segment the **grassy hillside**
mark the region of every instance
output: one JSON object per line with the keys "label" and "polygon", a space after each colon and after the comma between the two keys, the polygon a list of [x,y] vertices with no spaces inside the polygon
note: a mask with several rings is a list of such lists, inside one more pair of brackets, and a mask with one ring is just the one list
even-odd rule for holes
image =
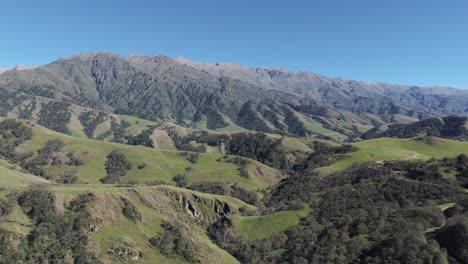
{"label": "grassy hillside", "polygon": [[32,184],[41,185],[51,183],[47,180],[39,177],[24,173],[22,173],[16,170],[9,169],[8,167],[14,168],[15,166],[3,160],[0,160],[0,186],[6,189],[10,189],[21,188],[26,187]]}
{"label": "grassy hillside", "polygon": [[[278,211],[270,210],[268,200],[260,201],[261,197],[270,197],[278,194],[274,189],[288,168],[274,169],[256,161],[236,156],[223,156],[220,146],[209,146],[207,153],[158,149],[116,143],[66,135],[49,130],[41,126],[21,122],[32,130],[32,134],[14,149],[16,154],[30,152],[35,154],[28,161],[40,155],[51,140],[58,140],[64,144],[63,148],[49,155],[43,177],[32,176],[19,166],[0,159],[0,207],[14,200],[9,210],[0,211],[0,232],[12,232],[21,243],[32,243],[28,235],[39,232],[36,218],[32,217],[27,205],[21,204],[19,197],[33,185],[32,191],[45,190],[54,196],[48,208],[54,207],[51,219],[58,221],[54,226],[60,226],[63,220],[65,225],[68,218],[87,222],[85,234],[90,239],[88,251],[107,263],[130,263],[132,258],[138,258],[137,263],[185,263],[189,262],[232,263],[245,262],[240,253],[229,244],[221,243],[222,238],[213,235],[223,231],[211,229],[225,219],[229,219],[233,225],[224,230],[229,233],[226,239],[247,245],[262,244],[289,229],[304,224],[301,219],[320,212],[315,207],[320,196],[314,196],[315,202],[306,204],[303,210],[284,207]],[[392,160],[442,158],[468,152],[468,143],[430,137],[409,139],[379,138],[355,143],[356,152],[325,152],[337,159],[334,164],[318,169],[325,174],[346,169],[354,164]],[[289,155],[297,155],[297,162],[312,152],[316,154],[327,149],[350,147],[333,143],[315,142],[272,134],[257,138],[263,143],[268,140],[281,147]],[[117,149],[134,165],[114,184],[103,184],[99,181],[106,175],[105,164],[109,153]],[[71,169],[75,169],[79,182],[72,184],[59,184],[57,179]],[[63,160],[70,152],[82,161],[82,165],[71,165]],[[0,139],[9,144],[13,133],[3,126]],[[177,175],[185,175],[188,183],[176,186],[173,178]],[[149,125],[128,117],[128,122],[134,124],[136,131]],[[234,142],[242,148],[254,142],[248,137],[245,142],[240,139]],[[317,188],[315,184],[299,181],[294,184]],[[275,254],[282,254],[284,247],[269,250]],[[285,194],[285,201],[295,195],[296,190]],[[297,192],[303,195],[312,195],[305,189]],[[416,180],[406,179],[407,184],[418,184]],[[452,200],[443,201],[442,211]],[[429,227],[440,227],[439,223],[434,221]],[[319,203],[321,210],[325,212],[326,206]],[[322,178],[325,182],[335,176]],[[297,174],[307,176],[308,171]],[[440,185],[428,183],[428,187]],[[295,179],[293,174],[288,180]],[[265,215],[260,214],[274,211]]]}
{"label": "grassy hillside", "polygon": [[335,171],[342,170],[356,164],[367,162],[388,160],[413,159],[423,159],[448,157],[463,153],[468,153],[468,142],[462,142],[451,140],[427,137],[420,138],[408,139],[386,138],[382,138],[363,141],[353,144],[359,150],[345,155],[338,161],[330,166],[318,169],[323,173],[328,174]]}
{"label": "grassy hillside", "polygon": [[[169,150],[157,150],[141,146],[133,146],[95,140],[73,137],[51,131],[36,125],[33,129],[33,138],[19,147],[21,151],[36,151],[44,146],[46,142],[52,139],[61,139],[65,144],[64,151],[77,153],[84,160],[84,165],[76,167],[80,183],[97,184],[106,174],[105,167],[106,155],[114,149],[120,150],[132,162],[133,166],[121,180],[122,184],[129,181],[141,183],[158,181],[170,182],[175,175],[180,174],[187,175],[189,182],[210,181],[233,182],[250,189],[265,188],[279,181],[280,174],[260,163],[254,161],[249,169],[253,172],[260,170],[269,170],[274,173],[259,175],[251,178],[241,177],[238,165],[227,162],[220,153],[201,153],[198,161],[194,164],[187,159],[192,154]],[[57,166],[47,165],[47,173],[53,176],[59,175],[71,168],[66,165],[62,164]],[[145,164],[144,168],[138,168],[140,164]]]}
{"label": "grassy hillside", "polygon": [[[118,201],[119,196],[123,195],[135,205],[142,217],[142,222],[136,222],[121,216],[109,217],[106,214],[107,209],[104,204],[95,204],[94,210],[102,210],[96,214],[99,216],[102,212],[103,220],[109,223],[93,235],[102,248],[109,248],[123,239],[133,241],[143,254],[140,263],[174,263],[184,263],[188,261],[176,256],[166,256],[153,247],[148,243],[148,239],[163,231],[160,225],[165,221],[180,221],[191,230],[189,235],[192,240],[198,243],[197,254],[202,258],[212,261],[222,263],[238,263],[233,257],[215,245],[209,240],[201,227],[187,216],[184,216],[184,212],[162,191],[166,187],[157,187],[155,188],[145,188],[141,189],[137,192],[125,191],[103,196],[104,200],[112,199]],[[155,208],[150,204],[142,202],[146,199],[140,196],[149,193],[159,200],[159,206],[165,209]],[[101,259],[107,259],[111,258],[107,252],[101,251]],[[216,199],[215,195],[208,198]],[[174,213],[178,215],[176,219]],[[239,200],[238,203],[243,204]]]}
{"label": "grassy hillside", "polygon": [[[109,251],[110,249],[123,246],[139,251],[143,257],[136,263],[184,263],[191,262],[179,256],[175,255],[168,256],[162,253],[148,242],[150,238],[162,232],[161,223],[166,222],[179,223],[183,228],[190,231],[186,234],[194,244],[196,250],[195,258],[207,260],[211,263],[239,263],[236,259],[210,241],[202,226],[216,217],[216,212],[213,207],[215,203],[225,203],[229,206],[232,213],[237,213],[240,207],[245,207],[249,210],[255,210],[255,207],[248,205],[241,201],[231,197],[206,194],[169,186],[141,187],[135,188],[121,187],[110,185],[64,185],[48,183],[40,178],[10,170],[0,166],[1,181],[0,185],[9,189],[3,189],[1,198],[15,191],[26,190],[31,184],[41,182],[46,189],[54,192],[56,210],[61,211],[68,207],[71,201],[84,194],[92,198],[87,207],[98,227],[89,234],[94,244],[92,251],[98,255],[103,262],[120,263],[128,263],[129,259],[118,257]],[[33,226],[31,221],[16,203],[11,212],[4,219],[0,219],[0,229],[10,231],[22,236],[27,235]],[[204,217],[202,222],[198,222],[185,212],[184,206],[176,197],[183,197],[192,201],[193,205]],[[141,220],[129,220],[123,213],[122,197],[131,202],[141,216]]]}
{"label": "grassy hillside", "polygon": [[239,236],[248,240],[257,240],[266,238],[270,237],[274,234],[284,231],[288,228],[294,226],[298,224],[300,218],[305,216],[311,211],[307,207],[306,209],[295,211],[282,211],[272,214],[268,215],[256,216],[237,216],[234,218],[235,226],[235,233]]}
{"label": "grassy hillside", "polygon": [[363,134],[361,138],[369,139],[374,138],[385,137],[408,138],[424,135],[443,138],[460,140],[461,141],[468,141],[468,117],[447,116],[445,117],[441,117],[431,118],[409,124],[393,124],[380,126],[372,129]]}

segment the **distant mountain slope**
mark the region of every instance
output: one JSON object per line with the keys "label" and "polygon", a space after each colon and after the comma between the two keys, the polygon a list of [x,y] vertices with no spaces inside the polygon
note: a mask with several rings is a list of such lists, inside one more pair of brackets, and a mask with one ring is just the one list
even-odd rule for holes
{"label": "distant mountain slope", "polygon": [[432,118],[409,124],[393,124],[380,126],[370,130],[363,134],[362,138],[366,139],[384,137],[410,138],[422,135],[421,134],[425,135],[459,140],[468,141],[468,117],[458,117],[448,116],[446,117]]}
{"label": "distant mountain slope", "polygon": [[[126,58],[107,53],[81,55],[59,60],[48,65],[25,71],[9,71],[0,76],[1,99],[5,102],[2,111],[8,113],[29,98],[40,96],[101,111],[131,115],[150,120],[158,120],[171,121],[184,126],[194,126],[200,123],[210,129],[224,128],[232,124],[248,129],[269,132],[281,131],[284,133],[305,136],[314,132],[304,128],[304,123],[313,122],[311,118],[315,116],[323,116],[330,120],[346,120],[350,123],[369,124],[376,118],[362,117],[346,111],[340,112],[328,107],[323,107],[317,104],[311,99],[283,92],[267,90],[262,87],[227,77],[216,77],[206,72],[181,64],[167,56],[131,56]],[[328,127],[332,130],[339,125],[329,123]],[[301,116],[301,112],[309,117]]]}
{"label": "distant mountain slope", "polygon": [[36,67],[37,66],[29,66],[19,65],[15,65],[17,66],[13,66],[0,68],[0,74],[4,72],[13,70],[15,71],[19,71],[23,70],[32,69]]}
{"label": "distant mountain slope", "polygon": [[406,123],[429,117],[449,115],[468,115],[468,93],[462,90],[410,87],[332,79],[310,73],[261,68],[253,70],[242,66],[198,64],[165,56],[144,56],[136,55],[124,57],[109,53],[95,53],[63,58],[44,66],[22,71],[8,71],[0,75],[0,110],[3,115],[28,108],[38,98],[48,98],[59,102],[64,116],[71,106],[81,106],[103,112],[129,115],[154,121],[170,121],[183,126],[216,129],[240,128],[274,133],[290,134],[303,137],[312,135],[339,140],[354,137],[370,126],[393,122]]}
{"label": "distant mountain slope", "polygon": [[292,93],[313,98],[317,101],[333,107],[358,113],[362,112],[389,116],[384,118],[386,122],[401,122],[408,118],[424,119],[432,116],[451,115],[461,115],[466,116],[468,112],[468,91],[450,88],[424,88],[413,86],[396,85],[381,83],[356,81],[339,78],[330,78],[304,71],[295,72],[284,69],[260,67],[255,69],[236,64],[226,63],[215,63],[215,64],[195,62],[178,57],[178,61],[217,76],[226,76],[242,80],[268,88]]}

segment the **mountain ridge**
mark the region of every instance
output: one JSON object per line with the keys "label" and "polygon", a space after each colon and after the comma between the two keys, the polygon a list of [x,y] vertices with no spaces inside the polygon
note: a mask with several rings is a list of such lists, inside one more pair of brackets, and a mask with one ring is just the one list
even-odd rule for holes
{"label": "mountain ridge", "polygon": [[39,66],[27,66],[19,64],[18,65],[5,67],[0,67],[0,74],[5,72],[13,70],[17,71],[24,70],[32,69],[37,67]]}
{"label": "mountain ridge", "polygon": [[133,115],[150,120],[167,120],[186,126],[198,126],[203,123],[210,129],[223,128],[231,124],[247,129],[268,132],[278,132],[304,136],[316,133],[310,124],[315,124],[350,137],[356,130],[353,126],[372,126],[390,123],[408,123],[431,117],[453,115],[468,116],[468,91],[451,88],[426,88],[354,81],[337,78],[327,78],[314,73],[289,71],[284,69],[260,68],[255,69],[233,64],[202,64],[163,55],[154,56],[132,55],[126,57],[111,53],[87,53],[59,59],[49,64],[29,70],[6,72],[0,75],[0,86],[4,92],[19,93],[30,97],[41,96],[112,113]]}

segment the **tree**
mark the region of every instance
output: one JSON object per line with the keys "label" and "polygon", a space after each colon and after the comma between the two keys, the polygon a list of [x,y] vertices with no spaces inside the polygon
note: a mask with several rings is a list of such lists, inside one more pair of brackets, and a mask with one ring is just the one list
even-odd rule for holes
{"label": "tree", "polygon": [[125,176],[126,172],[132,168],[132,163],[127,159],[123,153],[118,150],[114,150],[106,156],[107,159],[105,164],[105,168],[107,173],[107,175],[99,181],[105,183],[114,183],[118,182],[121,177]]}

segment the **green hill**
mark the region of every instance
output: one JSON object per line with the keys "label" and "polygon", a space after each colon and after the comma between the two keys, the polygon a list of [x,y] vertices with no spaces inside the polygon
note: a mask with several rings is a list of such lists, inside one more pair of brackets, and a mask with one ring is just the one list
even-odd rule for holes
{"label": "green hill", "polygon": [[353,144],[357,149],[357,151],[346,154],[340,157],[337,162],[330,166],[325,167],[318,169],[323,173],[327,174],[348,168],[354,164],[369,162],[375,162],[387,160],[425,160],[432,158],[452,157],[462,153],[468,154],[468,142],[461,142],[452,140],[430,137],[423,137],[419,138],[404,139],[388,138],[383,138],[367,140]]}
{"label": "green hill", "polygon": [[463,141],[468,141],[468,117],[447,116],[445,117],[430,118],[409,124],[393,124],[381,126],[372,129],[363,134],[361,138],[369,139],[374,138],[385,137],[408,138],[424,135],[442,138],[453,139]]}
{"label": "green hill", "polygon": [[[133,165],[122,179],[120,183],[137,182],[142,183],[160,181],[168,183],[178,174],[187,175],[190,183],[202,181],[215,181],[234,182],[250,189],[265,188],[279,180],[280,175],[277,171],[272,174],[254,177],[250,179],[240,175],[239,166],[229,162],[219,153],[200,153],[197,162],[193,163],[187,159],[195,153],[166,150],[158,150],[140,146],[133,146],[68,136],[48,130],[37,125],[33,129],[33,138],[17,148],[22,152],[27,151],[38,152],[48,141],[56,139],[64,142],[63,152],[74,153],[82,160],[84,164],[75,168],[80,183],[98,183],[106,174],[105,167],[106,155],[115,149],[120,150]],[[72,167],[64,163],[56,165],[49,164],[45,166],[47,175],[52,178],[56,178]],[[253,172],[267,166],[253,161],[249,169]]]}

